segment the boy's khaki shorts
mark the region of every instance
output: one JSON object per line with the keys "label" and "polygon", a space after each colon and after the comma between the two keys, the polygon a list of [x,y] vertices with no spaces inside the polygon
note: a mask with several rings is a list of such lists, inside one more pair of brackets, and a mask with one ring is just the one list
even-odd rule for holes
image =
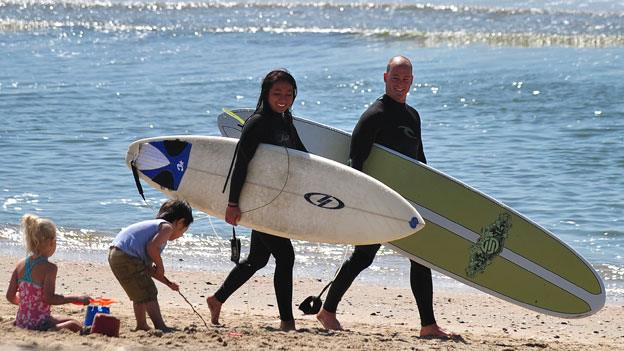
{"label": "boy's khaki shorts", "polygon": [[149,274],[145,263],[139,258],[127,254],[121,250],[115,247],[111,247],[109,251],[108,261],[113,273],[131,300],[136,303],[145,303],[157,300],[158,291],[152,278]]}

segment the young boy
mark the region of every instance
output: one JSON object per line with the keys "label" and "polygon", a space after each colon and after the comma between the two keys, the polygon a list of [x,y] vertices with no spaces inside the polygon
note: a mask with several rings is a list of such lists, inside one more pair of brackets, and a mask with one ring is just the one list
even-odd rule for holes
{"label": "young boy", "polygon": [[134,312],[136,320],[136,330],[150,330],[146,318],[146,312],[152,321],[155,328],[165,331],[169,330],[163,320],[157,298],[158,292],[152,277],[175,291],[179,291],[179,286],[166,278],[161,253],[164,249],[168,241],[176,240],[182,236],[193,221],[192,210],[187,202],[178,200],[169,200],[162,205],[155,219],[139,222],[122,229],[117,235],[110,248],[108,258],[109,264],[115,276],[133,303]]}

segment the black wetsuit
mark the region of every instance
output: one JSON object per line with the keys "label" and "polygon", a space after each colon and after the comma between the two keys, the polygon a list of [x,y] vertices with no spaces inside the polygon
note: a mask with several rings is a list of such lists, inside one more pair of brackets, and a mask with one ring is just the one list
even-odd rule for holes
{"label": "black wetsuit", "polygon": [[[351,166],[361,171],[363,166],[370,153],[373,143],[383,145],[426,164],[421,135],[420,118],[418,112],[413,108],[406,104],[399,103],[384,95],[373,103],[362,115],[353,132],[350,151]],[[344,262],[329,291],[323,307],[327,311],[335,313],[339,302],[359,273],[372,264],[380,244],[356,246],[350,258]],[[436,323],[433,310],[432,278],[430,269],[411,260],[410,284],[418,306],[422,326]]]}
{"label": "black wetsuit", "polygon": [[[266,266],[271,254],[275,257],[274,287],[281,321],[288,321],[293,320],[292,305],[292,276],[294,261],[294,251],[290,240],[253,230],[251,236],[250,251],[248,257],[233,269],[215,294],[216,299],[223,303],[258,270]],[[246,178],[248,165],[254,155],[259,144],[264,143],[287,147],[303,151],[307,151],[303,145],[292,122],[292,116],[288,113],[284,115],[268,112],[253,114],[244,125],[239,143],[239,147],[230,185],[229,201],[237,203]]]}

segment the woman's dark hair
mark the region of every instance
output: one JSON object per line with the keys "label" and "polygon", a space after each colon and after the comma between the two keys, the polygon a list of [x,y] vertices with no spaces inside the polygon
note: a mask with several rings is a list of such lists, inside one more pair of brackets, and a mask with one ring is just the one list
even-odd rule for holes
{"label": "woman's dark hair", "polygon": [[262,83],[260,96],[259,97],[256,108],[256,113],[264,112],[264,108],[269,106],[268,101],[268,97],[270,89],[272,88],[274,84],[280,81],[283,81],[290,84],[293,88],[293,102],[296,97],[297,93],[297,87],[296,82],[293,76],[285,69],[277,69],[268,73],[265,77]]}
{"label": "woman's dark hair", "polygon": [[179,219],[184,219],[187,227],[190,226],[193,221],[192,209],[189,204],[185,201],[179,200],[169,200],[162,204],[156,218],[159,219],[163,219],[171,223]]}

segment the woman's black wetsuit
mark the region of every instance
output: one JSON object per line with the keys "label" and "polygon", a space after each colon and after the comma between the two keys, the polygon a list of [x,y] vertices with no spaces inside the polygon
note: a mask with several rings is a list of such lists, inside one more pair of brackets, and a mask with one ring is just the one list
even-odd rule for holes
{"label": "woman's black wetsuit", "polygon": [[[290,240],[261,232],[252,230],[251,235],[250,251],[248,257],[233,269],[215,294],[216,299],[223,303],[258,270],[266,266],[271,254],[275,259],[274,285],[281,321],[289,321],[294,319],[292,311],[292,276],[294,261],[294,251]],[[240,194],[247,175],[247,167],[260,143],[264,143],[282,146],[303,151],[307,151],[303,145],[292,122],[292,115],[288,112],[283,115],[272,112],[263,112],[252,115],[246,122],[242,131],[230,186],[229,201],[233,203],[238,203]]]}

